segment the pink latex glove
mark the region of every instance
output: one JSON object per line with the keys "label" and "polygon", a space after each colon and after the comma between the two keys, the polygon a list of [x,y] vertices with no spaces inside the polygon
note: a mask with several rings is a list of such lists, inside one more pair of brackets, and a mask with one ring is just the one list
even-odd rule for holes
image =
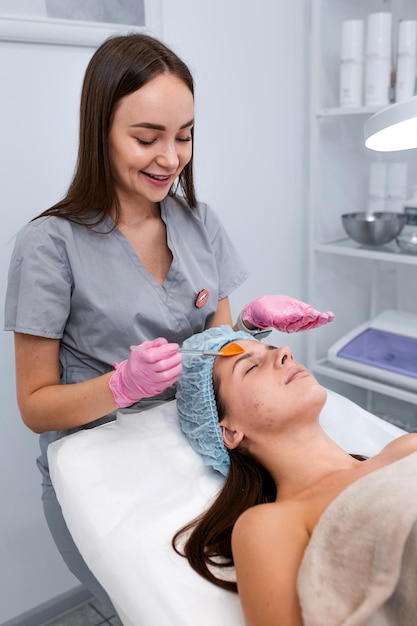
{"label": "pink latex glove", "polygon": [[262,296],[250,302],[243,307],[241,315],[242,320],[246,321],[255,326],[263,329],[271,327],[279,331],[290,333],[319,327],[333,321],[334,317],[333,312],[320,312],[314,309],[308,304],[285,295],[271,295],[267,296]]}
{"label": "pink latex glove", "polygon": [[123,361],[119,364],[114,363],[115,371],[108,382],[116,404],[120,408],[129,406],[143,398],[157,395],[176,382],[182,370],[182,357],[178,350],[179,346],[175,343],[168,343],[165,338],[158,338],[152,341],[146,341],[139,345],[141,351],[132,349],[128,359]]}

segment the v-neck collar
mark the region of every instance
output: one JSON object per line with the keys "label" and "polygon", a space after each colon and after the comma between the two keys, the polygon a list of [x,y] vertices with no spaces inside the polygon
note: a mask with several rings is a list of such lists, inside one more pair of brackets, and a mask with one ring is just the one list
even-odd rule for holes
{"label": "v-neck collar", "polygon": [[142,263],[138,255],[129,241],[114,221],[111,216],[107,216],[103,223],[103,228],[101,230],[109,235],[114,235],[124,248],[133,262],[153,285],[162,290],[168,295],[174,278],[178,270],[178,257],[176,253],[175,247],[171,238],[169,212],[166,206],[165,199],[160,204],[160,216],[166,227],[167,244],[172,254],[172,261],[167,273],[162,284],[159,283],[153,275]]}

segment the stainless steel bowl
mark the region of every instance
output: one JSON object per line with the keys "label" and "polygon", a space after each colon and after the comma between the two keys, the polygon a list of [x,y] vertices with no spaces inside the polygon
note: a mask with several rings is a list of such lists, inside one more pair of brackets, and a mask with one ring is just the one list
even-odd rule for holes
{"label": "stainless steel bowl", "polygon": [[406,222],[407,217],[404,213],[386,212],[375,212],[370,216],[363,212],[351,213],[342,215],[342,221],[344,229],[350,238],[363,245],[377,246],[385,244],[393,240],[398,236]]}
{"label": "stainless steel bowl", "polygon": [[396,241],[401,250],[409,254],[417,254],[417,231],[411,233],[401,234],[396,238]]}

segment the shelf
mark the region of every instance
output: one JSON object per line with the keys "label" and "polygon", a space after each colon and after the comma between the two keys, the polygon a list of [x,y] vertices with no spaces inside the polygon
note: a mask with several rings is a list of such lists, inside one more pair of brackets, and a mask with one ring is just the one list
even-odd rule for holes
{"label": "shelf", "polygon": [[324,107],[317,110],[316,115],[317,118],[328,117],[334,117],[357,116],[363,115],[367,116],[372,115],[382,109],[379,107],[368,107],[364,106],[362,107]]}
{"label": "shelf", "polygon": [[[363,246],[350,239],[342,227],[341,215],[357,206],[366,206],[369,189],[369,166],[374,160],[390,164],[404,161],[410,166],[408,183],[416,178],[416,163],[412,151],[403,151],[393,154],[376,153],[365,148],[363,136],[363,123],[387,106],[366,106],[364,97],[361,106],[353,107],[340,106],[339,94],[340,78],[340,26],[344,20],[363,19],[386,4],[386,0],[312,0],[312,10],[309,120],[310,126],[308,159],[309,173],[308,204],[308,254],[307,301],[323,309],[333,308],[342,321],[342,327],[349,324],[349,307],[355,310],[356,324],[372,319],[383,310],[400,308],[416,312],[417,296],[412,284],[417,273],[417,254],[404,253],[394,240],[382,246]],[[366,396],[366,403],[372,408],[381,403],[386,411],[394,413],[387,420],[399,420],[417,419],[417,383],[400,380],[394,383],[391,377],[384,378],[377,372],[369,371],[364,375],[355,370],[350,371],[343,363],[335,364],[324,358],[330,345],[332,335],[308,333],[306,339],[307,362],[311,371],[336,386],[336,380],[346,384],[346,397]],[[393,0],[388,9],[393,13],[395,25],[406,9],[416,20],[417,0]]]}
{"label": "shelf", "polygon": [[383,246],[375,247],[368,247],[362,246],[350,239],[346,238],[327,243],[317,244],[313,247],[316,252],[361,258],[411,265],[417,265],[417,255],[411,255],[400,251],[395,242],[391,242]]}
{"label": "shelf", "polygon": [[413,404],[417,406],[417,393],[399,386],[394,387],[388,384],[375,380],[374,378],[356,374],[337,367],[325,359],[316,362],[312,367],[313,372],[339,381],[351,384],[356,386]]}

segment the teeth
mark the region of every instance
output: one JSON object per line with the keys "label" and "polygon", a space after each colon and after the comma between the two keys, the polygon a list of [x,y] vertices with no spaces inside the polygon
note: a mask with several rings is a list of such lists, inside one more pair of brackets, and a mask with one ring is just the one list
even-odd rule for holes
{"label": "teeth", "polygon": [[169,178],[168,176],[157,175],[147,174],[151,177],[157,180],[165,180]]}

